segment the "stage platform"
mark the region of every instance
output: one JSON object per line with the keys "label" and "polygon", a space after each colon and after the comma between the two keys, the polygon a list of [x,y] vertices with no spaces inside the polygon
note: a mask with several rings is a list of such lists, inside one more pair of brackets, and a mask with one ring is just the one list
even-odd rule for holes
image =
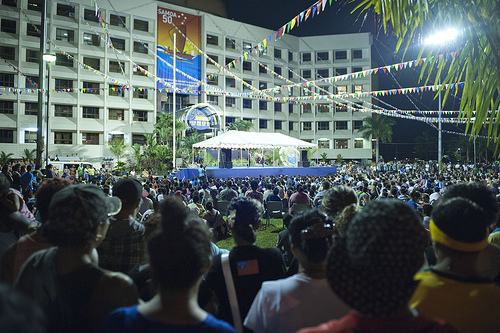
{"label": "stage platform", "polygon": [[[241,178],[246,177],[273,176],[285,175],[288,176],[323,176],[337,173],[337,167],[277,167],[267,166],[263,167],[253,166],[251,167],[234,167],[230,169],[221,169],[217,167],[206,167],[206,173],[208,177],[220,178],[237,177]],[[201,169],[197,168],[183,168],[172,176],[184,181],[186,178],[195,178],[200,176]]]}

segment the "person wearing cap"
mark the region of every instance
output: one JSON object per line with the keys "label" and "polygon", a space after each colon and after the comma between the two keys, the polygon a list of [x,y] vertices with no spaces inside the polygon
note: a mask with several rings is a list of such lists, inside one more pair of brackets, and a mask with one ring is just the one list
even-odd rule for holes
{"label": "person wearing cap", "polygon": [[107,315],[117,307],[137,304],[138,300],[137,290],[131,279],[126,275],[107,271],[97,266],[98,260],[93,251],[105,237],[109,226],[109,217],[120,211],[121,205],[119,199],[106,196],[97,186],[90,185],[71,185],[57,192],[52,198],[49,208],[49,222],[43,226],[46,237],[54,247],[40,251],[31,256],[23,266],[14,287],[37,302],[45,311],[47,318],[48,332],[96,332]]}
{"label": "person wearing cap", "polygon": [[442,318],[460,332],[500,332],[500,323],[497,316],[500,311],[500,286],[494,283],[493,279],[498,273],[498,247],[488,243],[488,227],[495,218],[498,207],[494,193],[485,186],[478,183],[460,183],[449,188],[443,196],[440,204],[434,208],[430,222],[430,231],[437,260],[436,264],[416,274],[415,279],[420,283],[411,300],[411,305],[415,307],[425,315]]}
{"label": "person wearing cap", "polygon": [[352,309],[347,315],[337,320],[332,320],[313,328],[300,329],[299,333],[346,332],[425,332],[429,333],[448,332],[456,332],[453,328],[441,321],[426,318],[410,307],[408,302],[418,283],[412,278],[424,262],[424,250],[428,242],[428,234],[422,226],[415,212],[407,203],[392,199],[385,199],[371,202],[358,212],[347,229],[345,237],[337,240],[328,254],[326,270],[327,279],[331,288],[344,303]]}
{"label": "person wearing cap", "polygon": [[298,214],[293,217],[289,227],[291,246],[291,250],[299,263],[299,272],[291,277],[274,281],[263,282],[262,286],[255,298],[245,320],[244,325],[255,333],[266,332],[294,332],[301,328],[316,325],[333,318],[339,318],[347,314],[349,309],[331,290],[326,279],[325,264],[327,253],[332,244],[335,231],[332,221],[326,214],[318,210],[309,210]]}
{"label": "person wearing cap", "polygon": [[[228,223],[235,241],[235,246],[229,254],[228,260],[236,294],[236,298],[241,322],[245,318],[254,298],[264,281],[275,280],[285,277],[285,267],[279,248],[260,248],[255,245],[257,232],[261,224],[261,217],[263,213],[262,204],[257,200],[246,197],[238,197],[231,201],[228,208]],[[213,290],[217,297],[217,317],[235,325],[233,319],[222,264],[222,256],[216,256],[214,261],[212,269],[205,279],[209,287]]]}
{"label": "person wearing cap", "polygon": [[141,183],[136,178],[122,178],[113,186],[112,191],[113,197],[119,198],[122,204],[121,210],[110,220],[110,225],[107,237],[98,248],[100,267],[113,271],[127,273],[135,266],[145,262],[145,251],[143,239],[144,238],[145,228],[135,217],[141,201],[143,191]]}

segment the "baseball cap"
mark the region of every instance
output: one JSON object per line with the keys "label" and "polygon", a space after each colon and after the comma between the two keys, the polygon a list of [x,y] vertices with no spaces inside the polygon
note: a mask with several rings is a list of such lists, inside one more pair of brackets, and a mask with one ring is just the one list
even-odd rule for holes
{"label": "baseball cap", "polygon": [[121,199],[122,202],[126,205],[135,202],[142,197],[143,188],[141,183],[137,179],[133,178],[123,178],[113,185],[112,191],[112,195]]}

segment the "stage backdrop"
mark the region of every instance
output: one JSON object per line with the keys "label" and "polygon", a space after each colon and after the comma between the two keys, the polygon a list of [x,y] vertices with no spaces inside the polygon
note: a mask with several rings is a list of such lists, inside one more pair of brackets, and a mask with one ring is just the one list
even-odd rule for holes
{"label": "stage backdrop", "polygon": [[[176,33],[176,67],[181,71],[187,74],[196,80],[190,79],[177,71],[176,74],[176,88],[181,89],[186,88],[200,81],[201,75],[201,54],[186,39],[176,28],[176,27],[190,40],[199,47],[201,47],[201,20],[200,16],[193,15],[158,6],[157,29],[157,55],[170,64],[173,64],[173,34]],[[173,83],[173,69],[158,58],[157,65],[157,76],[171,84]],[[157,88],[167,88],[162,82],[157,82]],[[194,90],[199,92],[199,85]]]}

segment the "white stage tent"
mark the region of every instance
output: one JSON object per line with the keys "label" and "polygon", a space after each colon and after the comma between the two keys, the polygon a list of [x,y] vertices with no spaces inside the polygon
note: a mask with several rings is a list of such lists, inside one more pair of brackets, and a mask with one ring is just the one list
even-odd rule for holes
{"label": "white stage tent", "polygon": [[204,141],[194,144],[193,148],[231,149],[269,149],[285,147],[290,147],[298,149],[313,148],[318,147],[314,144],[301,140],[279,133],[270,133],[248,132],[231,130],[223,133],[222,134]]}

